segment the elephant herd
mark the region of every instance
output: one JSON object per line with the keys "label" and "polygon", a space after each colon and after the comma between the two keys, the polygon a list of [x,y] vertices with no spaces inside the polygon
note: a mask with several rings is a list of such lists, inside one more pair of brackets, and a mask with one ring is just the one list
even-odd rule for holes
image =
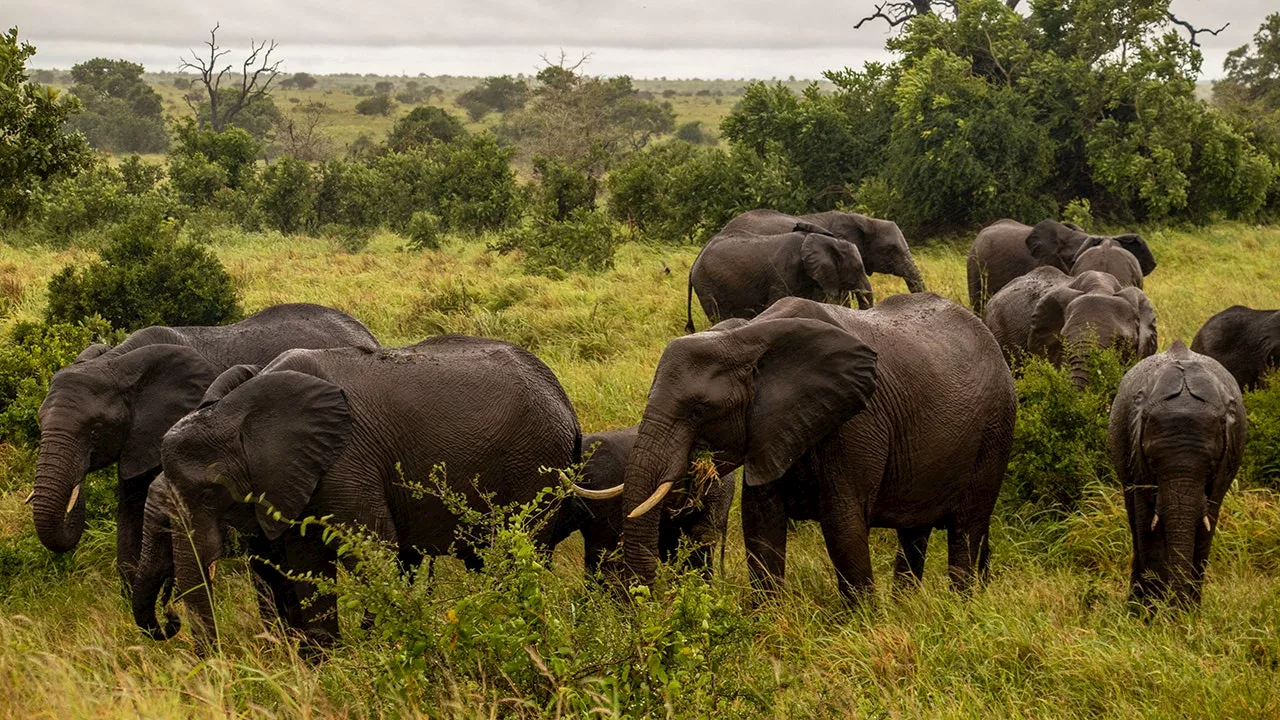
{"label": "elephant herd", "polygon": [[[1209,321],[1189,348],[1180,343],[1156,355],[1155,315],[1141,287],[1156,261],[1140,235],[1092,236],[1074,226],[1046,220],[1033,228],[1005,219],[979,233],[968,262],[972,311],[925,291],[922,276],[896,223],[840,212],[798,216],[758,209],[735,218],[705,246],[689,270],[688,330],[694,291],[713,327],[671,341],[662,354],[638,426],[584,437],[571,402],[552,371],[533,354],[503,341],[456,335],[433,337],[408,347],[384,348],[359,321],[337,310],[308,304],[278,305],[225,327],[153,327],[136,332],[115,348],[93,344],[55,375],[40,410],[41,444],[31,502],[38,537],[53,552],[73,550],[86,525],[82,483],[89,472],[117,464],[117,566],[138,627],[159,639],[180,629],[171,608],[161,624],[156,607],[182,597],[202,647],[216,639],[211,588],[229,529],[244,539],[264,618],[278,617],[313,643],[329,643],[339,634],[333,598],[294,578],[298,572],[333,577],[340,559],[321,533],[305,533],[296,522],[310,516],[365,530],[396,546],[405,569],[447,553],[478,569],[479,554],[458,532],[458,520],[429,484],[439,482],[474,505],[526,503],[562,480],[546,471],[585,462],[573,494],[546,510],[533,539],[548,550],[577,530],[583,534],[586,568],[620,580],[653,581],[658,562],[672,559],[682,539],[692,542],[694,564],[710,570],[712,548],[723,541],[735,489],[728,475],[742,467],[742,524],[751,581],[766,589],[783,580],[789,520],[818,520],[844,596],[858,599],[872,586],[869,528],[895,528],[900,539],[894,579],[907,584],[920,580],[931,530],[946,529],[949,575],[958,588],[984,575],[989,562],[989,526],[1012,445],[1016,400],[1011,364],[1028,352],[1071,367],[1077,386],[1088,382],[1079,347],[1089,338],[1134,360],[1113,404],[1109,449],[1123,485],[1134,547],[1132,595],[1196,602],[1222,499],[1239,464],[1246,424],[1239,394],[1280,358],[1280,314],[1233,307]],[[911,292],[875,302],[867,276],[878,271],[902,277]]]}

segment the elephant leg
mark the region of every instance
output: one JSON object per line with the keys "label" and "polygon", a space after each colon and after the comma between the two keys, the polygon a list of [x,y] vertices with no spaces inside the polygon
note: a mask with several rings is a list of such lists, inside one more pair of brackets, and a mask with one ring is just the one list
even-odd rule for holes
{"label": "elephant leg", "polygon": [[750,578],[754,588],[770,591],[776,590],[784,577],[787,539],[787,515],[780,480],[765,486],[744,485],[741,504],[744,541]]}
{"label": "elephant leg", "polygon": [[900,587],[913,587],[919,584],[923,577],[928,543],[932,530],[931,526],[899,529],[897,533],[899,541],[899,547],[895,560],[894,572],[896,585]]}
{"label": "elephant leg", "polygon": [[954,588],[960,591],[968,590],[972,585],[976,577],[986,574],[989,540],[988,521],[979,522],[973,521],[966,522],[954,517],[947,527],[948,543],[948,564],[949,576]]}
{"label": "elephant leg", "polygon": [[[292,581],[293,588],[288,615],[299,618],[299,628],[304,634],[307,644],[316,648],[330,646],[338,639],[339,631],[336,597],[329,593],[321,594],[314,583],[301,580]],[[334,550],[318,542],[300,538],[288,538],[285,543],[286,568],[292,573],[302,575],[309,573],[316,577],[331,580],[336,578],[337,555]]]}
{"label": "elephant leg", "polygon": [[296,627],[301,625],[301,618],[296,615],[296,602],[292,599],[293,583],[280,571],[285,559],[279,548],[269,541],[251,543],[249,562],[252,573],[253,582],[257,595],[260,616],[265,626],[270,626],[279,621],[284,623],[285,627]]}
{"label": "elephant leg", "polygon": [[117,527],[116,566],[122,582],[122,591],[126,598],[130,596],[133,582],[141,551],[144,509],[150,483],[159,473],[159,469],[120,483],[117,488],[117,506],[116,513]]}
{"label": "elephant leg", "polygon": [[842,595],[849,601],[858,602],[869,596],[873,586],[873,576],[869,546],[869,528],[864,513],[849,513],[847,508],[835,506],[821,513],[820,521],[825,543],[837,574],[838,586]]}

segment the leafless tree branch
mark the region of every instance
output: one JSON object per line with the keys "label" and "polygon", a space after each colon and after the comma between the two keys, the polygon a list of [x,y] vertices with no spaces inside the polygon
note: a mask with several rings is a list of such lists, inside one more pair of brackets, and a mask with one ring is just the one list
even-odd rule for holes
{"label": "leafless tree branch", "polygon": [[[956,0],[886,0],[875,7],[874,13],[861,19],[858,23],[854,25],[854,29],[860,29],[865,23],[878,19],[884,19],[890,28],[899,26],[916,16],[929,14],[942,10],[948,10],[954,12],[956,8]],[[1021,0],[1004,0],[1005,5],[1011,10],[1016,10]]]}
{"label": "leafless tree branch", "polygon": [[[215,33],[221,28],[218,22],[210,32],[210,40],[205,43],[209,49],[208,59],[201,58],[192,50],[190,59],[182,57],[179,70],[193,70],[197,72],[208,98],[210,124],[213,130],[220,132],[242,110],[268,94],[272,83],[279,74],[280,60],[272,61],[271,56],[278,46],[274,41],[258,43],[250,42],[251,51],[242,64],[239,86],[227,105],[223,107],[220,91],[223,79],[233,70],[230,63],[218,70],[219,61],[231,51],[219,48]],[[186,95],[187,105],[198,114],[195,100],[201,96],[197,93]]]}
{"label": "leafless tree branch", "polygon": [[1189,43],[1195,47],[1200,47],[1197,37],[1199,33],[1205,33],[1211,35],[1216,36],[1227,28],[1230,23],[1225,23],[1216,30],[1207,28],[1197,28],[1190,23],[1179,18],[1171,12],[1166,11],[1166,18],[1172,23],[1180,26],[1187,30],[1189,34]]}

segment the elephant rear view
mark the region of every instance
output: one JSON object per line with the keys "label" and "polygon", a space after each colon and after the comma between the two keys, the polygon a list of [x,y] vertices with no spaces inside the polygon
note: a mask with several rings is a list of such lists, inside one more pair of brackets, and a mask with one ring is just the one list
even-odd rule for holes
{"label": "elephant rear view", "polygon": [[1144,603],[1165,599],[1181,604],[1199,604],[1210,544],[1217,530],[1222,501],[1235,476],[1242,457],[1247,422],[1238,385],[1224,367],[1212,358],[1193,352],[1178,340],[1167,352],[1147,358],[1128,371],[1119,386],[1110,417],[1109,444],[1112,463],[1123,486],[1133,550],[1130,586],[1131,598]]}
{"label": "elephant rear view", "polygon": [[730,318],[752,319],[782,297],[800,297],[822,302],[846,304],[850,295],[858,297],[859,307],[870,307],[871,287],[857,245],[824,233],[789,232],[772,235],[761,235],[740,231],[722,231],[707,243],[690,269],[687,303],[687,330],[693,333],[692,296],[696,290],[703,311],[713,323]]}
{"label": "elephant rear view", "polygon": [[[235,527],[242,535],[274,543],[288,570],[334,577],[336,554],[314,530],[304,534],[290,524],[299,518],[329,516],[332,523],[365,529],[398,547],[402,563],[415,566],[425,556],[454,552],[475,567],[475,548],[433,486],[436,468],[443,468],[442,483],[476,509],[528,502],[554,481],[544,468],[566,468],[581,457],[581,433],[570,402],[552,372],[532,354],[506,342],[462,336],[441,336],[404,348],[368,352],[357,350],[315,350],[287,352],[257,374],[242,371],[228,383],[217,383],[221,397],[211,397],[164,436],[163,459],[172,502],[154,515],[172,517],[171,527],[187,529],[189,536],[166,537],[166,527],[149,523],[144,530],[144,553],[134,592],[134,615],[140,627],[160,636],[154,604],[169,577],[196,617],[198,637],[207,640],[212,632],[211,565],[221,555],[224,527]],[[286,596],[313,600],[311,607],[284,613],[317,643],[333,639],[338,631],[332,596],[313,597],[314,587],[304,585],[285,592]],[[536,531],[535,541],[550,547],[563,524],[553,515]],[[165,504],[166,497],[150,497],[147,504]],[[245,504],[250,495],[262,503]]]}
{"label": "elephant rear view", "polygon": [[34,523],[41,542],[53,552],[74,550],[84,529],[84,494],[79,491],[86,474],[118,462],[117,565],[126,586],[138,555],[143,506],[149,484],[160,469],[160,440],[173,423],[197,406],[206,389],[224,369],[242,363],[264,365],[286,350],[297,348],[359,347],[370,351],[379,345],[362,323],[338,310],[310,304],[275,305],[233,325],[214,327],[150,327],[135,332],[116,348],[98,344],[85,349],[72,365],[57,372],[39,411],[41,438],[34,491],[31,496]]}
{"label": "elephant rear view", "polygon": [[1255,389],[1267,374],[1280,367],[1280,310],[1258,310],[1236,305],[1214,315],[1198,331],[1191,346],[1193,351],[1213,358],[1225,367],[1244,390]]}

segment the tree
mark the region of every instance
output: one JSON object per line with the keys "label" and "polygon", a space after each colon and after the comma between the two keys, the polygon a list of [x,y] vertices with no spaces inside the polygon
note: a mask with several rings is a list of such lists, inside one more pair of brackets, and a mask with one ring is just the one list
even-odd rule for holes
{"label": "tree", "polygon": [[329,109],[325,103],[311,102],[296,108],[287,116],[282,116],[276,126],[273,141],[273,145],[279,155],[284,155],[310,162],[318,162],[332,156],[333,144],[325,132],[328,125],[324,118]]}
{"label": "tree", "polygon": [[459,120],[441,108],[434,106],[421,106],[414,109],[397,121],[388,135],[386,144],[389,151],[402,152],[434,142],[451,142],[467,133]]}
{"label": "tree", "polygon": [[219,71],[218,66],[231,51],[220,49],[215,36],[220,27],[220,22],[210,32],[210,40],[205,43],[210,50],[207,59],[192,53],[191,59],[183,58],[179,70],[196,70],[203,90],[204,103],[204,113],[189,94],[186,100],[198,117],[204,114],[214,131],[221,132],[241,113],[268,97],[272,82],[278,77],[281,60],[272,61],[271,56],[277,47],[274,41],[258,43],[250,42],[250,54],[241,62],[239,82],[233,87],[223,87],[222,82],[232,71],[233,66],[229,63]]}
{"label": "tree", "polygon": [[161,96],[143,80],[144,66],[127,61],[95,58],[74,66],[71,72],[73,84],[71,92],[81,99],[83,111],[70,121],[70,127],[80,130],[93,147],[114,152],[163,152],[168,146],[169,138],[164,126]]}
{"label": "tree", "polygon": [[390,81],[379,81],[374,84],[374,91],[379,94],[390,94],[394,87],[394,83]]}
{"label": "tree", "polygon": [[464,108],[473,121],[478,122],[490,112],[504,113],[524,107],[529,91],[527,84],[508,75],[484,78],[479,85],[459,95],[456,101],[459,106]]}
{"label": "tree", "polygon": [[295,87],[301,90],[307,90],[315,86],[318,81],[312,74],[301,72],[293,75],[290,79]]}
{"label": "tree", "polygon": [[79,110],[79,103],[73,96],[64,96],[49,88],[29,82],[26,73],[26,62],[36,51],[29,43],[19,43],[16,26],[0,36],[0,129],[0,209],[0,225],[12,225],[26,218],[41,187],[52,180],[73,176],[93,161],[83,135],[67,130],[66,123]]}
{"label": "tree", "polygon": [[367,98],[359,102],[355,107],[356,112],[363,115],[389,115],[395,104],[388,95],[378,94]]}

